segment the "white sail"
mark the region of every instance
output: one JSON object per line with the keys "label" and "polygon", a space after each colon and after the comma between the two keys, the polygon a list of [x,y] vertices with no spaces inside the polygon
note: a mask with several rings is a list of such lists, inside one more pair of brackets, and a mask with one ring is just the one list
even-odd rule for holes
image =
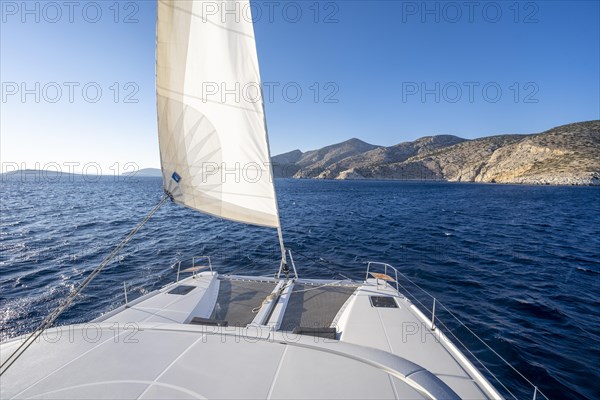
{"label": "white sail", "polygon": [[211,215],[251,224],[279,228],[279,218],[273,180],[255,41],[248,0],[231,2],[158,0],[156,76],[159,139],[164,189],[173,196],[175,202]]}

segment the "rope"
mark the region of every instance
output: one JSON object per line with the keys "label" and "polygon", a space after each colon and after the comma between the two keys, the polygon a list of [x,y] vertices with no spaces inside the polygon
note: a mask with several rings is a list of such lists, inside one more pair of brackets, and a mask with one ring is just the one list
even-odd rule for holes
{"label": "rope", "polygon": [[42,322],[27,338],[0,366],[0,376],[2,376],[13,364],[35,341],[44,331],[49,328],[64,311],[74,302],[77,297],[96,277],[113,259],[133,237],[170,197],[167,193],[160,201],[133,230],[122,240],[108,256],[106,256],[98,266],[92,270],[90,274],[86,277],[53,312],[48,315]]}
{"label": "rope", "polygon": [[302,290],[294,290],[290,293],[301,293],[310,291],[320,289],[324,287],[337,286],[341,286],[340,283],[345,282],[341,280],[340,280],[329,283],[320,285],[313,285],[314,287]]}
{"label": "rope", "polygon": [[275,299],[281,293],[272,293],[266,297],[263,301],[260,306],[256,307],[251,310],[252,314],[253,313],[257,314],[262,307],[263,306],[269,302]]}
{"label": "rope", "polygon": [[[263,301],[260,306],[256,307],[252,309],[252,313],[258,313],[263,306],[269,302],[273,301],[277,303],[284,290],[288,287],[288,286],[287,282],[286,284],[282,285],[277,292],[269,294]],[[274,308],[272,307],[268,316],[265,321],[269,319],[272,313]]]}

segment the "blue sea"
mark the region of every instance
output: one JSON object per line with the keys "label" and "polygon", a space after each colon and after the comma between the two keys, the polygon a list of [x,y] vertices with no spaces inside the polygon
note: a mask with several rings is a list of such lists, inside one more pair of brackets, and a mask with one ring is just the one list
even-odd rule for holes
{"label": "blue sea", "polygon": [[[439,300],[501,355],[537,385],[551,399],[600,399],[600,188],[469,184],[428,182],[276,180],[285,243],[292,249],[300,277],[338,278],[340,273],[356,279],[364,279],[365,261],[387,261]],[[15,175],[0,182],[0,324],[2,340],[28,332],[135,226],[162,197],[160,178],[106,177],[85,179],[71,176],[49,177]],[[167,202],[84,293],[80,300],[59,318],[58,324],[86,322],[124,303],[123,282],[127,283],[130,300],[173,281],[176,273],[170,266],[178,259],[209,254],[218,271],[251,274],[273,274],[278,267],[278,242],[275,230],[218,220]],[[508,368],[504,366],[439,307],[438,315],[519,398],[532,398],[532,391]],[[432,302],[407,281],[402,284],[428,307]]]}

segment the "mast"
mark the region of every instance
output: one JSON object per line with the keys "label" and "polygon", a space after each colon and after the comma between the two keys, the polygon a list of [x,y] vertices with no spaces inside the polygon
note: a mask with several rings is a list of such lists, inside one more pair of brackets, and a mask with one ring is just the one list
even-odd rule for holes
{"label": "mast", "polygon": [[287,261],[286,252],[283,240],[282,230],[280,226],[277,228],[279,240],[281,252],[281,256],[282,256],[279,269],[277,276],[277,277],[281,276],[282,271],[287,279],[289,272],[289,266],[287,265]]}
{"label": "mast", "polygon": [[[289,272],[289,267],[287,264],[287,260],[286,251],[284,243],[280,217],[277,197],[275,192],[274,200],[277,214],[277,218],[279,221],[279,225],[277,226],[277,230],[279,242],[281,253],[281,257],[280,266],[277,275],[278,278],[281,275],[282,271],[287,279]],[[269,158],[269,162],[270,178],[273,183],[273,188],[275,183],[274,181],[275,177],[274,176],[271,155],[270,142],[268,138],[268,128],[266,116],[266,110],[264,102],[264,95],[263,91],[262,82],[261,83],[260,88],[262,108],[263,112],[263,117],[267,147],[268,154]]]}

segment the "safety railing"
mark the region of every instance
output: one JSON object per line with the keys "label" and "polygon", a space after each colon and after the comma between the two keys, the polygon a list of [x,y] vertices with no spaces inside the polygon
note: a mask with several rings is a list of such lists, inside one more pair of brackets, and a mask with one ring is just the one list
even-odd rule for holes
{"label": "safety railing", "polygon": [[[372,261],[367,263],[366,280],[370,275],[379,282],[380,279],[395,287],[399,293],[408,296],[425,310],[429,312],[431,316],[431,331],[441,328],[444,333],[450,334],[489,375],[515,400],[519,399],[487,366],[468,348],[452,329],[436,315],[436,304],[438,309],[442,309],[448,313],[452,318],[504,364],[518,376],[529,386],[533,394],[533,400],[537,400],[540,396],[547,400],[549,400],[547,396],[534,384],[510,363],[490,346],[461,320],[449,309],[435,297],[393,266],[386,263]],[[427,297],[432,300],[432,306],[430,310],[415,294],[400,282],[399,277],[400,276],[415,287]],[[374,267],[379,271],[383,270],[383,276],[373,271]],[[393,277],[387,273],[393,271]]]}
{"label": "safety railing", "polygon": [[[179,282],[180,272],[191,272],[194,277],[197,272],[203,270],[208,269],[213,272],[210,256],[196,256],[189,259],[179,260],[170,266],[173,269],[177,268],[177,273],[176,282]],[[182,271],[182,267],[184,268]]]}
{"label": "safety railing", "polygon": [[[391,279],[389,279],[383,278],[376,275],[373,276],[376,278],[377,282],[381,279],[385,281],[391,281],[395,282],[396,286],[396,290],[399,291],[398,270],[392,266],[388,264],[379,262],[371,262],[373,261],[369,262],[368,263],[365,280],[369,279],[369,275],[371,272],[371,265],[378,265],[383,267],[384,271],[383,275]],[[392,278],[387,275],[388,269],[388,267],[394,271],[395,278]]]}

